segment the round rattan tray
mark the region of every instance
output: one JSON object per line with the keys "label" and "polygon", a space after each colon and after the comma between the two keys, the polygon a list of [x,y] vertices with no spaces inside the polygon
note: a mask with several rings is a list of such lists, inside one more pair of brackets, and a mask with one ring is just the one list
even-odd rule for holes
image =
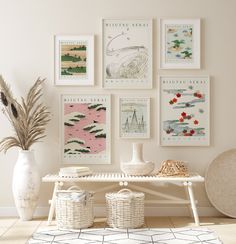
{"label": "round rattan tray", "polygon": [[233,149],[226,151],[221,154],[215,158],[209,166],[206,172],[205,179],[206,192],[210,201],[215,208],[222,213],[230,217],[236,218],[236,149]]}

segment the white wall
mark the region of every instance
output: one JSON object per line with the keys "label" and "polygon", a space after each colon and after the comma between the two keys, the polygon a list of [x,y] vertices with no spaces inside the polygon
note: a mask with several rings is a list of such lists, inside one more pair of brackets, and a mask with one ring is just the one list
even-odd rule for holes
{"label": "white wall", "polygon": [[[185,160],[189,162],[190,171],[196,171],[203,175],[209,163],[222,151],[235,147],[235,126],[236,114],[234,110],[236,85],[235,76],[235,58],[236,54],[235,41],[236,37],[235,30],[236,17],[235,13],[236,5],[236,0],[116,0],[43,0],[39,1],[33,0],[0,0],[0,72],[11,86],[17,96],[24,95],[38,76],[48,78],[45,87],[45,101],[53,113],[53,117],[48,129],[46,140],[34,146],[37,161],[43,175],[57,170],[61,166],[59,155],[59,94],[64,92],[113,94],[112,103],[112,164],[104,166],[90,166],[95,171],[110,171],[119,170],[120,157],[128,160],[130,156],[131,140],[120,140],[118,134],[118,95],[136,95],[140,94],[152,97],[151,110],[151,139],[141,141],[145,143],[145,155],[148,160],[153,160],[158,168],[163,160],[171,158]],[[211,78],[211,147],[158,147],[158,133],[157,78],[157,74],[187,74],[192,75],[209,74]],[[154,48],[154,89],[145,91],[125,90],[101,90],[102,77],[101,52],[101,18],[154,18],[153,38]],[[202,18],[202,70],[175,70],[158,71],[158,21],[159,17]],[[75,35],[86,34],[94,34],[96,38],[95,50],[95,72],[96,86],[91,88],[79,87],[72,88],[68,87],[53,87],[54,59],[54,45],[53,38],[55,34]],[[0,153],[0,207],[14,207],[11,189],[11,182],[14,163],[17,157],[17,149],[12,149],[5,155]],[[39,206],[46,206],[53,186],[43,183],[41,190]],[[200,207],[208,207],[210,204],[205,193],[204,184],[196,188],[196,193]],[[2,114],[0,114],[0,139],[13,133],[8,122]],[[172,187],[171,191],[175,193],[176,189]],[[166,191],[166,186],[161,191]]]}

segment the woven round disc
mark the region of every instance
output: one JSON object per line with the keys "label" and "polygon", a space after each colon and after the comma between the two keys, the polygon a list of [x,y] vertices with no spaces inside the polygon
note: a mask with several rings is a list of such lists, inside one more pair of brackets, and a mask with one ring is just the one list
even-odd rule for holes
{"label": "woven round disc", "polygon": [[215,208],[222,213],[230,217],[236,218],[236,149],[232,149],[225,152],[216,157],[209,166],[206,173],[205,177],[205,181],[206,191],[210,201]]}

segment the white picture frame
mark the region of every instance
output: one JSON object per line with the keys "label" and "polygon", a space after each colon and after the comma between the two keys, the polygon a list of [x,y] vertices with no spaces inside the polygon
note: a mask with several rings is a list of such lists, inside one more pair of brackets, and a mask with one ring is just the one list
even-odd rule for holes
{"label": "white picture frame", "polygon": [[161,69],[200,69],[201,63],[201,18],[191,19],[171,19],[161,18],[159,21],[160,36],[159,43],[159,54],[160,52],[159,67]]}
{"label": "white picture frame", "polygon": [[56,35],[54,38],[54,46],[55,50],[54,59],[54,84],[57,86],[94,86],[94,35],[81,35],[77,36],[69,35],[71,36],[63,35]]}
{"label": "white picture frame", "polygon": [[61,94],[60,98],[61,102],[60,136],[61,140],[61,158],[63,163],[68,164],[111,164],[111,95],[91,94],[93,95]]}
{"label": "white picture frame", "polygon": [[152,19],[102,19],[102,31],[103,61],[102,59],[103,67],[103,88],[108,89],[152,89],[152,78],[153,74],[152,63]]}
{"label": "white picture frame", "polygon": [[119,132],[120,138],[127,139],[143,139],[150,138],[150,98],[148,97],[119,97]]}
{"label": "white picture frame", "polygon": [[162,146],[210,146],[210,77],[206,75],[207,76],[169,76],[159,76],[159,144]]}

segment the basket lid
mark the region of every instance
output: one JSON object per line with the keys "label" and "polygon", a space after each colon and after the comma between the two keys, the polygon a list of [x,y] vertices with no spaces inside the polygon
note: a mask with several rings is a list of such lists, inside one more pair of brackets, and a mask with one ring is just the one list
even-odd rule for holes
{"label": "basket lid", "polygon": [[144,193],[140,192],[136,192],[132,191],[129,189],[123,189],[117,192],[111,192],[106,194],[107,199],[108,198],[123,199],[138,198],[142,198],[144,197]]}
{"label": "basket lid", "polygon": [[58,190],[56,193],[56,197],[61,199],[68,200],[73,200],[78,201],[85,200],[89,198],[93,197],[94,192],[90,192],[88,191],[82,190],[78,187],[77,186],[73,186],[65,190]]}

